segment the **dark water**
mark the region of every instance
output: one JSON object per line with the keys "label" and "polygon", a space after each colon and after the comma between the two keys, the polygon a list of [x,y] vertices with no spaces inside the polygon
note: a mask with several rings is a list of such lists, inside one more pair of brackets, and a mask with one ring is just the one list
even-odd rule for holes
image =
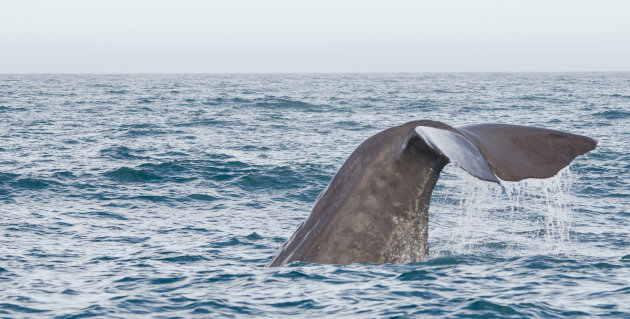
{"label": "dark water", "polygon": [[[0,316],[77,318],[93,316],[122,317],[433,317],[630,317],[630,83],[629,73],[573,73],[565,74],[374,74],[346,75],[0,75]],[[550,181],[530,181],[501,188],[474,181],[453,166],[445,170],[432,199],[430,232],[431,260],[413,264],[357,264],[340,266],[299,263],[272,269],[263,267],[309,212],[314,200],[349,154],[360,142],[378,131],[414,119],[440,120],[452,125],[488,122],[534,125],[587,135],[600,141],[597,150],[576,159],[571,168]]]}

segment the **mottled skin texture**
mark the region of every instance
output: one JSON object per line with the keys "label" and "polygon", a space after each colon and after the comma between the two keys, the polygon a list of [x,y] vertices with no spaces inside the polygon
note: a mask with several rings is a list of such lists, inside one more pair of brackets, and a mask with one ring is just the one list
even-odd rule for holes
{"label": "mottled skin texture", "polygon": [[[363,142],[349,157],[317,200],[310,215],[298,228],[289,240],[283,244],[268,266],[279,266],[294,261],[336,264],[363,263],[398,263],[424,261],[428,256],[428,211],[431,194],[443,167],[449,163],[449,159],[427,145],[413,130],[418,126],[428,126],[449,130],[465,136],[475,142],[497,176],[506,180],[518,180],[528,177],[550,177],[576,157],[595,147],[596,142],[586,137],[549,130],[534,129],[518,126],[499,126],[492,124],[462,127],[461,131],[440,122],[423,120],[410,122],[382,131]],[[543,140],[550,137],[560,141],[548,143]],[[526,173],[518,173],[520,165],[525,165]],[[515,161],[509,160],[512,155],[524,157]],[[560,155],[554,157],[554,147],[560,149]],[[537,156],[537,150],[550,153],[542,156]],[[536,169],[540,163],[548,168]],[[511,128],[517,130],[510,136]],[[541,148],[535,144],[545,144]],[[504,147],[509,152],[501,152]],[[514,149],[524,149],[519,153]]]}

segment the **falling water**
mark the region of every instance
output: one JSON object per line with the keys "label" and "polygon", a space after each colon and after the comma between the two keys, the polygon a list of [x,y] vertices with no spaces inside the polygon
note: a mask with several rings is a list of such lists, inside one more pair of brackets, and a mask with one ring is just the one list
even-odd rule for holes
{"label": "falling water", "polygon": [[495,253],[499,252],[505,255],[516,255],[550,253],[555,254],[570,254],[571,240],[570,234],[572,213],[570,197],[573,178],[570,169],[566,168],[554,177],[547,179],[529,179],[518,182],[503,182],[499,185],[478,180],[453,165],[448,165],[443,174],[440,187],[436,188],[431,209],[431,223],[430,236],[432,243],[432,256]]}

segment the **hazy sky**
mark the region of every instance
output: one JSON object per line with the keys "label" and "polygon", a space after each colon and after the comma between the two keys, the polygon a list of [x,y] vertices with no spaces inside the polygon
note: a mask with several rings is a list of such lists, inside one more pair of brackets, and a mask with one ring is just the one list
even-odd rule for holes
{"label": "hazy sky", "polygon": [[45,0],[1,0],[0,5],[0,73],[43,72],[145,73],[164,72],[225,73],[236,72],[424,72],[457,71],[630,71],[630,1],[614,1],[504,0],[500,1],[448,0],[431,1],[257,0],[160,1],[150,0]]}

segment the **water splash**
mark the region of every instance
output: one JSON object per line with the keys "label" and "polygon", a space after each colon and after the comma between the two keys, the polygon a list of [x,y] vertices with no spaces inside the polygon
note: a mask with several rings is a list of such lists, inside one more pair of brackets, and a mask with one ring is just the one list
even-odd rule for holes
{"label": "water splash", "polygon": [[[516,204],[512,206],[512,212],[520,208],[524,216],[529,215],[540,228],[533,236],[542,240],[546,249],[555,254],[569,254],[572,211],[571,200],[571,190],[574,180],[574,176],[568,166],[554,177],[547,179],[529,179],[517,183],[511,182],[504,183],[503,188],[508,200],[515,201]],[[512,214],[517,218],[517,214]]]}
{"label": "water splash", "polygon": [[480,181],[450,164],[443,172],[441,187],[436,188],[430,214],[431,225],[430,229],[431,253],[432,257],[448,255],[500,253],[504,256],[539,254],[571,254],[571,225],[572,209],[570,197],[574,177],[569,168],[564,169],[554,177],[547,179],[529,179],[518,182],[502,182],[502,186],[492,183]]}

